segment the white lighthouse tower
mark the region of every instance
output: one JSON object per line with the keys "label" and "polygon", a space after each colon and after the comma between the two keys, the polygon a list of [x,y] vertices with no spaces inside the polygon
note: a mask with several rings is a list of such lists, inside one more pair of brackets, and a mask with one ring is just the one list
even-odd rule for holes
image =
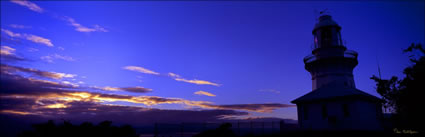
{"label": "white lighthouse tower", "polygon": [[304,57],[305,69],[311,73],[312,79],[312,91],[292,101],[292,103],[297,104],[299,126],[304,129],[317,130],[381,130],[381,125],[380,118],[382,114],[380,99],[357,89],[356,88],[353,76],[353,70],[358,63],[357,58],[357,53],[346,48],[342,42],[340,31],[341,27],[328,15],[321,15],[313,30],[314,40],[314,47],[310,56]]}

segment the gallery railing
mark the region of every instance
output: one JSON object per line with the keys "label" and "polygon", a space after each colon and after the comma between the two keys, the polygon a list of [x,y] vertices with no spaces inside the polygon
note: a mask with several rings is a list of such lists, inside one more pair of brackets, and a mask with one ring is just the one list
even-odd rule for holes
{"label": "gallery railing", "polygon": [[[346,58],[357,59],[358,53],[356,51],[350,50],[346,50],[344,53],[344,58]],[[307,56],[304,59],[304,63],[310,63],[317,60],[319,58],[315,55],[311,54]]]}

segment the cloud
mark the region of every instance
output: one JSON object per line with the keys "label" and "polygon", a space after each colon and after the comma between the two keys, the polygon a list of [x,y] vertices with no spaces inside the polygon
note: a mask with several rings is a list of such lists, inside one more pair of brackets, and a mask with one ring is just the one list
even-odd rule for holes
{"label": "cloud", "polygon": [[64,51],[66,49],[62,47],[58,47],[58,49]]}
{"label": "cloud", "polygon": [[[173,73],[169,72],[168,74],[167,72],[167,76],[173,78],[174,80],[183,82],[195,84],[202,85],[207,85],[220,86],[219,84],[208,81],[202,80],[196,80],[198,79],[191,80],[185,79],[180,76],[180,75]],[[123,69],[139,72],[149,74],[156,75],[160,75],[160,73],[156,72],[153,71],[142,67],[134,66],[125,66]]]}
{"label": "cloud", "polygon": [[32,113],[27,112],[12,110],[0,110],[0,113],[13,114],[24,115],[28,115]]}
{"label": "cloud", "polygon": [[198,79],[191,80],[185,79],[180,76],[180,75],[173,73],[169,72],[168,75],[170,77],[177,81],[179,81],[189,83],[201,85],[209,85],[218,86],[216,87],[220,86],[219,84],[208,81],[202,80],[196,80]]}
{"label": "cloud", "polygon": [[10,55],[14,55],[14,52],[17,50],[8,46],[1,46],[0,55],[7,55],[5,56]]}
{"label": "cloud", "polygon": [[12,3],[15,3],[22,6],[26,7],[31,10],[37,12],[42,13],[44,10],[40,7],[34,3],[31,2],[26,0],[11,0]]}
{"label": "cloud", "polygon": [[199,80],[193,79],[195,80],[189,80],[181,78],[175,78],[174,80],[178,81],[182,81],[183,82],[196,84],[201,85],[207,85],[220,86],[219,84],[203,80]]}
{"label": "cloud", "polygon": [[97,87],[95,86],[91,88],[98,89],[106,91],[124,91],[138,93],[145,93],[150,92],[153,90],[151,89],[137,86],[135,87],[123,87],[125,88],[111,87],[108,86],[104,87]]}
{"label": "cloud", "polygon": [[[4,64],[1,69],[1,88],[3,97],[8,97],[31,98],[41,100],[46,100],[67,102],[78,101],[87,101],[91,102],[113,104],[117,102],[125,102],[137,104],[142,104],[148,106],[160,104],[177,104],[192,105],[206,103],[210,103],[203,101],[193,101],[177,98],[166,98],[154,96],[136,96],[113,94],[91,93],[93,92],[70,90],[66,90],[72,88],[77,88],[68,81],[57,82],[39,79],[30,78],[26,78],[19,75],[15,73],[10,73],[8,68],[6,68]],[[125,90],[135,92],[143,92],[147,90],[140,87],[135,88],[122,88]]]}
{"label": "cloud", "polygon": [[38,84],[43,86],[44,87],[48,87],[50,88],[55,87],[64,88],[68,88],[70,87],[66,85],[71,85],[67,82],[63,82],[63,84],[57,82],[46,80],[39,79],[29,78],[24,78],[22,79],[27,80],[32,84]]}
{"label": "cloud", "polygon": [[24,72],[30,74],[31,74],[45,78],[58,79],[69,78],[73,78],[77,75],[73,74],[70,74],[54,72],[42,71],[35,69],[30,68],[26,68],[1,64],[1,71],[3,75],[3,73],[12,74],[16,72]]}
{"label": "cloud", "polygon": [[15,45],[19,45],[23,43],[21,41],[20,39],[16,39],[9,36],[5,36],[8,34],[0,34],[0,41],[3,43],[1,44],[6,43]]}
{"label": "cloud", "polygon": [[60,83],[67,85],[69,85],[75,88],[79,87],[79,84],[68,81],[63,81]]}
{"label": "cloud", "polygon": [[[138,125],[147,125],[151,126],[155,123],[160,123],[179,124],[182,122],[207,122],[222,121],[222,116],[242,116],[247,115],[247,113],[230,110],[172,110],[164,109],[146,108],[134,106],[108,105],[90,102],[74,102],[67,104],[51,102],[45,101],[43,105],[35,103],[33,99],[22,99],[2,98],[4,103],[0,104],[0,106],[4,109],[0,111],[1,114],[16,116],[30,116],[45,120],[50,119],[59,120],[60,118],[70,120],[73,122],[81,122],[88,121],[96,123],[106,120],[111,120],[115,123]],[[23,102],[29,103],[27,105],[21,104]]]}
{"label": "cloud", "polygon": [[[281,104],[277,103],[261,104],[243,104],[215,105],[214,103],[206,101],[196,101],[179,98],[175,98],[154,96],[139,96],[116,94],[108,94],[84,91],[78,88],[68,81],[57,82],[40,79],[28,78],[20,76],[19,73],[13,73],[13,70],[32,73],[45,76],[40,71],[28,68],[12,67],[6,65],[2,65],[1,78],[0,82],[1,86],[1,91],[0,98],[2,101],[0,110],[10,110],[18,112],[25,112],[38,115],[57,115],[61,113],[71,114],[76,113],[81,114],[99,110],[104,107],[115,106],[123,106],[113,108],[122,108],[123,110],[109,110],[122,112],[125,108],[136,109],[139,111],[151,109],[141,106],[143,105],[148,106],[163,104],[180,104],[188,107],[201,108],[200,111],[213,110],[225,110],[229,112],[246,111],[268,113],[280,108],[293,107],[294,105]],[[119,88],[119,89],[136,92],[146,91],[140,87],[138,88]],[[108,87],[112,90],[116,90],[118,88]],[[122,103],[129,104],[131,105],[122,105]],[[248,114],[245,112],[241,112],[241,114]]]}
{"label": "cloud", "polygon": [[[102,27],[99,25],[93,25],[93,27],[88,27],[84,26],[77,22],[73,18],[66,16],[62,16],[61,19],[67,22],[72,26],[74,27],[76,31],[81,32],[108,32],[108,30],[103,27]],[[41,13],[45,10],[43,9],[34,3],[26,0],[11,0],[12,3],[15,3],[19,5],[24,6],[33,11]],[[11,27],[16,28],[21,28],[22,30],[26,26],[13,24]]]}
{"label": "cloud", "polygon": [[280,92],[280,91],[273,89],[261,89],[258,91],[263,92],[267,92],[279,94]]}
{"label": "cloud", "polygon": [[96,89],[107,91],[120,91],[120,88],[116,87],[110,87],[108,86],[104,87],[100,87],[94,86],[91,88]]}
{"label": "cloud", "polygon": [[57,54],[52,54],[54,55],[49,55],[40,57],[40,59],[50,63],[52,63],[55,61],[53,60],[59,59],[67,61],[75,61],[75,59],[69,56],[65,56]]}
{"label": "cloud", "polygon": [[33,48],[28,48],[28,52],[35,52],[39,51],[39,49]]}
{"label": "cloud", "polygon": [[28,40],[34,42],[34,43],[38,43],[46,45],[50,47],[53,47],[53,45],[50,40],[42,37],[30,34],[24,34],[23,36]]}
{"label": "cloud", "polygon": [[1,45],[0,54],[1,56],[0,57],[2,61],[25,61],[27,60],[21,57],[16,56],[15,51],[17,50],[13,48],[8,46],[3,45],[2,47]]}
{"label": "cloud", "polygon": [[207,96],[213,97],[217,96],[213,94],[205,91],[196,91],[198,92],[194,92],[194,94],[199,95],[204,95]]}
{"label": "cloud", "polygon": [[156,75],[160,75],[160,73],[156,72],[153,71],[142,67],[134,66],[127,66],[122,69],[124,69],[138,72],[148,74]]}
{"label": "cloud", "polygon": [[81,32],[108,32],[108,30],[98,25],[95,25],[91,28],[84,26],[79,23],[75,21],[76,20],[72,18],[67,16],[63,16],[62,19],[66,21],[72,26],[74,27],[76,31]]}
{"label": "cloud", "polygon": [[182,77],[180,75],[170,72],[168,74],[169,77],[177,78]]}
{"label": "cloud", "polygon": [[144,88],[145,87],[141,87],[135,86],[137,87],[133,87],[119,88],[122,90],[130,92],[141,93],[146,93],[152,91],[152,89]]}
{"label": "cloud", "polygon": [[283,104],[275,103],[272,103],[268,104],[240,104],[222,105],[214,105],[208,104],[204,106],[205,108],[220,109],[238,110],[242,110],[249,111],[265,113],[269,113],[275,110],[276,109],[282,108],[295,107],[295,105]]}
{"label": "cloud", "polygon": [[[61,82],[50,81],[41,79],[29,78],[21,76],[22,73],[14,73],[6,65],[2,65],[0,81],[0,101],[0,117],[4,118],[3,123],[7,124],[24,125],[15,121],[21,121],[42,122],[48,120],[56,120],[65,119],[74,122],[82,122],[87,121],[95,123],[106,120],[110,120],[117,124],[148,125],[153,125],[153,123],[166,123],[199,122],[219,122],[228,120],[231,118],[249,116],[249,113],[244,111],[263,112],[269,112],[279,108],[292,107],[284,104],[244,104],[222,105],[216,105],[211,102],[203,101],[195,101],[178,98],[173,98],[153,96],[138,96],[100,93],[84,91],[80,91],[82,87],[75,88],[63,81]],[[150,106],[158,104],[181,104],[187,106],[195,107],[195,109],[176,110],[160,109],[142,106]],[[29,73],[40,73],[39,70],[29,68],[11,67],[17,71],[20,70],[24,72],[29,71]],[[110,87],[106,89],[116,90],[118,88]]]}
{"label": "cloud", "polygon": [[15,33],[9,30],[3,29],[1,29],[1,31],[10,37],[15,38],[19,38],[28,40],[33,42],[36,43],[42,44],[47,46],[52,47],[54,46],[51,41],[50,39],[49,41],[49,39],[38,36],[31,34],[21,33],[23,34],[19,33]]}
{"label": "cloud", "polygon": [[2,77],[1,84],[6,86],[2,86],[2,91],[9,94],[0,96],[3,98],[29,98],[36,99],[39,101],[48,101],[59,102],[65,104],[77,101],[78,102],[84,101],[85,102],[89,102],[107,104],[113,105],[118,102],[124,102],[138,104],[142,104],[148,106],[156,105],[161,104],[180,104],[191,107],[197,107],[205,109],[235,110],[239,110],[257,112],[271,112],[276,109],[288,107],[292,107],[295,105],[280,104],[276,103],[270,104],[243,104],[221,105],[216,105],[211,102],[205,101],[196,101],[188,100],[180,98],[170,98],[154,96],[137,96],[113,94],[108,94],[96,93],[84,91],[79,91],[59,89],[57,88],[75,88],[66,84],[64,84],[55,82],[25,78],[14,75],[9,74],[2,71]]}
{"label": "cloud", "polygon": [[38,95],[42,94],[53,93],[58,91],[62,91],[60,89],[74,88],[71,86],[52,81],[40,79],[30,78],[26,78],[19,75],[11,74],[8,73],[2,70],[1,73],[1,79],[0,81],[2,86],[0,87],[2,91],[0,95],[11,94],[21,94],[28,95],[28,94],[37,96]]}
{"label": "cloud", "polygon": [[[160,104],[196,104],[207,103],[202,101],[190,101],[182,99],[176,98],[166,98],[154,96],[132,96],[128,95],[108,94],[96,93],[80,91],[73,91],[56,89],[56,92],[42,92],[44,93],[39,92],[36,94],[26,93],[28,94],[15,94],[13,93],[5,95],[0,96],[2,98],[20,98],[33,99],[39,102],[55,102],[59,102],[65,105],[74,102],[88,102],[106,104],[113,105],[117,102],[126,102],[130,103],[141,104],[149,106]],[[41,104],[47,104],[43,103]]]}
{"label": "cloud", "polygon": [[50,63],[53,63],[53,57],[49,56],[43,56],[39,58],[42,60]]}
{"label": "cloud", "polygon": [[12,37],[22,37],[22,35],[18,33],[15,33],[9,30],[3,29],[0,30],[9,36]]}
{"label": "cloud", "polygon": [[16,24],[9,24],[9,27],[17,29],[24,29],[31,28],[31,26],[28,26]]}

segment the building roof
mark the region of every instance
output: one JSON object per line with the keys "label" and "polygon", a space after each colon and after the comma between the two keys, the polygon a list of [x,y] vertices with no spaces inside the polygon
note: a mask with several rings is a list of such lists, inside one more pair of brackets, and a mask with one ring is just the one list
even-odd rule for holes
{"label": "building roof", "polygon": [[331,99],[335,99],[342,98],[351,97],[360,99],[364,99],[374,101],[380,101],[381,99],[355,88],[342,85],[338,84],[329,84],[331,85],[324,86],[314,90],[290,102],[296,104],[306,102],[319,101]]}

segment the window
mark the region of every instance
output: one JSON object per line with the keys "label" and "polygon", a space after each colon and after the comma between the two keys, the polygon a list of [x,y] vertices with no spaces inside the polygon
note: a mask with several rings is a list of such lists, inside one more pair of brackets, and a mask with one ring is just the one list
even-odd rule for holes
{"label": "window", "polygon": [[342,108],[344,116],[344,117],[348,117],[350,115],[349,111],[349,107],[348,104],[343,104]]}
{"label": "window", "polygon": [[303,106],[303,114],[304,120],[308,120],[308,108],[305,104],[305,106]]}
{"label": "window", "polygon": [[330,46],[331,42],[331,36],[332,36],[330,31],[332,30],[325,28],[321,30],[321,47]]}
{"label": "window", "polygon": [[327,107],[326,104],[323,104],[322,107],[322,116],[324,119],[328,117]]}

